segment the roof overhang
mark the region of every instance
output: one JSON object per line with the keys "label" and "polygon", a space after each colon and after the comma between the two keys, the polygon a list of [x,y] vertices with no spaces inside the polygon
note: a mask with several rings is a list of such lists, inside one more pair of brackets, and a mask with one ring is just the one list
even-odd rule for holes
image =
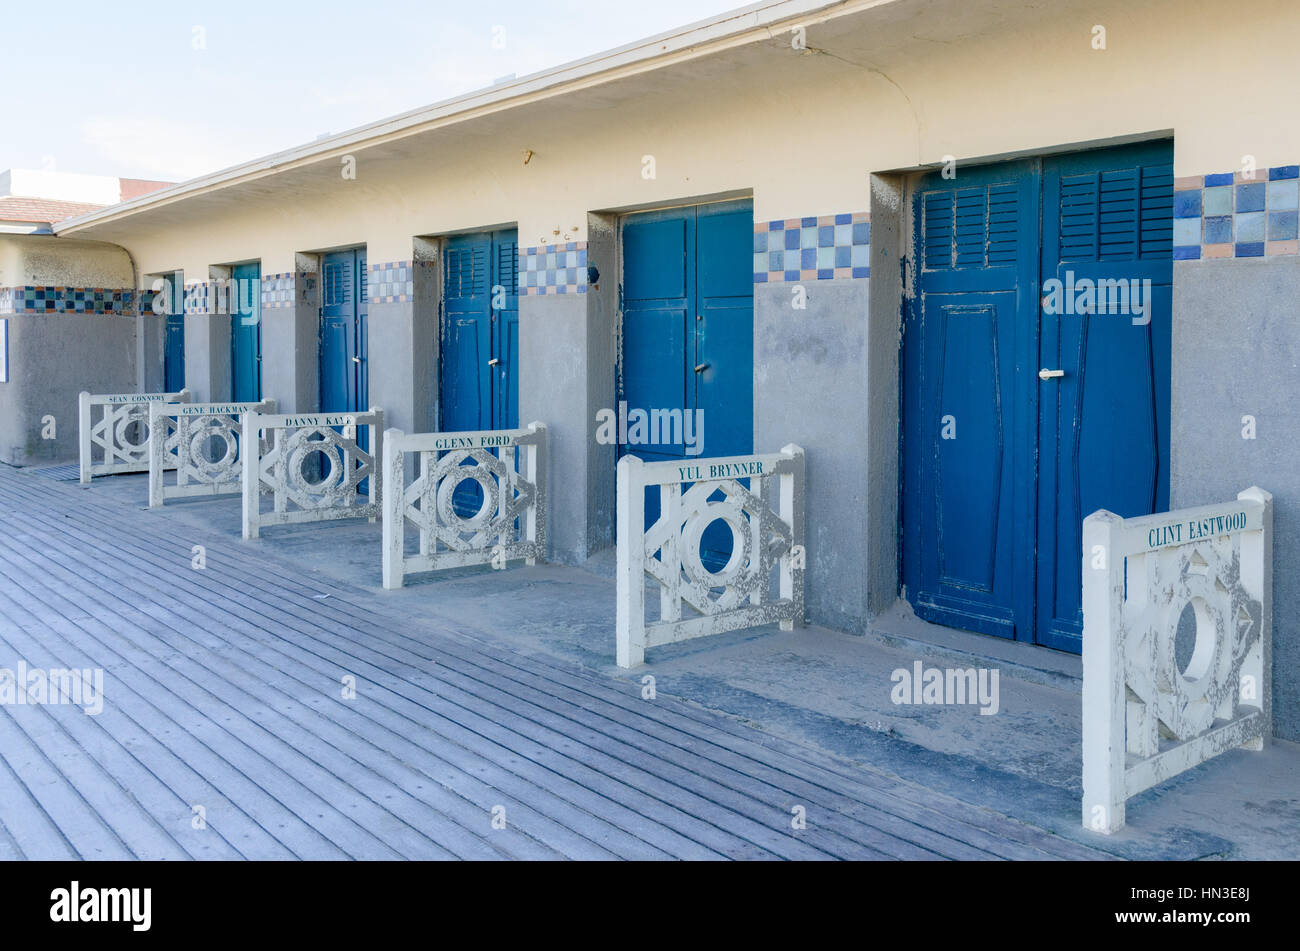
{"label": "roof overhang", "polygon": [[780,29],[823,22],[877,8],[898,5],[908,0],[767,0],[551,69],[502,83],[187,181],[98,211],[59,221],[54,228],[55,234],[66,235],[286,171],[312,165],[356,151],[548,99],[772,38]]}

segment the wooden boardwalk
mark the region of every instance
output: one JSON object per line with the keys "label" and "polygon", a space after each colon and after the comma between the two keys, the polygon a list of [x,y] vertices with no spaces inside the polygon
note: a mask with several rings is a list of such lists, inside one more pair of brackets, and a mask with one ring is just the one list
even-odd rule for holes
{"label": "wooden boardwalk", "polygon": [[[7,705],[0,709],[0,858],[231,859],[561,858],[1018,859],[1110,857],[1060,837],[873,770],[850,765],[673,699],[641,700],[636,683],[610,679],[562,661],[491,646],[439,623],[432,596],[427,624],[391,609],[381,592],[305,579],[265,550],[220,532],[181,531],[165,512],[149,512],[40,473],[0,465],[0,668],[103,668],[105,706],[97,716],[70,705]],[[193,544],[207,545],[208,567],[191,569]],[[791,827],[796,806],[806,811],[806,829]],[[355,678],[356,699],[343,699],[346,677]],[[504,828],[493,827],[496,808],[504,808]]]}

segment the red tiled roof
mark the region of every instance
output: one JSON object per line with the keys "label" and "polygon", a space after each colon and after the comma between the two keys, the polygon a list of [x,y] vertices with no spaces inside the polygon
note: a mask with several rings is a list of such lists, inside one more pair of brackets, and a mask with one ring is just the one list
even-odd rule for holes
{"label": "red tiled roof", "polygon": [[0,201],[0,221],[50,224],[68,218],[97,210],[106,206],[95,204],[22,197],[2,197]]}

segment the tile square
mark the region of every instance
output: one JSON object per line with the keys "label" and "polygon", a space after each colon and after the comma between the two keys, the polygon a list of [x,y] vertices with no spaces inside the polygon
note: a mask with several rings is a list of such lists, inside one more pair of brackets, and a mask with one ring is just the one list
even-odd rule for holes
{"label": "tile square", "polygon": [[855,222],[852,231],[852,243],[856,246],[863,246],[869,244],[870,238],[870,226],[869,222]]}
{"label": "tile square", "polygon": [[1299,236],[1297,211],[1272,211],[1268,212],[1267,237],[1269,241],[1282,241],[1295,239]]}
{"label": "tile square", "polygon": [[1229,186],[1222,187],[1208,187],[1203,191],[1202,200],[1202,213],[1208,217],[1212,216],[1231,215],[1234,209],[1233,204],[1233,189]]}
{"label": "tile square", "polygon": [[803,249],[815,249],[818,245],[818,229],[814,226],[805,227],[800,230],[800,247]]}
{"label": "tile square", "polygon": [[1206,174],[1204,184],[1206,188],[1218,186],[1226,186],[1234,184],[1234,173]]}
{"label": "tile square", "polygon": [[819,270],[830,269],[835,266],[835,255],[836,249],[832,246],[823,246],[816,249],[816,265]]}
{"label": "tile square", "polygon": [[1199,217],[1175,218],[1173,222],[1173,245],[1178,246],[1199,246],[1201,239],[1202,221]]}
{"label": "tile square", "polygon": [[1201,252],[1204,259],[1217,258],[1229,258],[1233,256],[1233,245],[1230,243],[1222,243],[1218,244],[1207,244],[1202,246]]}
{"label": "tile square", "polygon": [[852,250],[851,246],[845,245],[837,245],[834,249],[834,255],[835,267],[840,268],[852,267],[852,260],[851,256]]}
{"label": "tile square", "polygon": [[1269,180],[1275,180],[1295,179],[1300,178],[1300,165],[1291,165],[1287,166],[1273,167],[1269,169]]}
{"label": "tile square", "polygon": [[1240,184],[1236,186],[1236,202],[1235,209],[1237,213],[1263,211],[1265,206],[1266,185],[1263,181],[1250,184]]}
{"label": "tile square", "polygon": [[818,248],[825,248],[833,247],[835,243],[835,227],[832,225],[820,225],[818,228]]}
{"label": "tile square", "polygon": [[847,223],[840,223],[835,226],[834,243],[837,246],[849,246],[852,242],[852,225]]}
{"label": "tile square", "polygon": [[783,237],[783,247],[787,250],[797,249],[799,245],[801,231],[797,230],[788,230],[782,231]]}
{"label": "tile square", "polygon": [[1297,209],[1300,196],[1300,182],[1293,180],[1270,181],[1267,186],[1267,206],[1270,211]]}
{"label": "tile square", "polygon": [[1223,244],[1230,243],[1233,238],[1233,222],[1231,216],[1220,216],[1218,217],[1205,217],[1204,222],[1204,234],[1202,244]]}
{"label": "tile square", "polygon": [[1183,219],[1201,216],[1201,201],[1202,193],[1200,189],[1192,190],[1175,191],[1174,196],[1173,215],[1174,219]]}
{"label": "tile square", "polygon": [[1255,257],[1264,257],[1265,246],[1263,242],[1245,242],[1235,244],[1235,255],[1238,258]]}
{"label": "tile square", "polygon": [[1237,215],[1235,219],[1235,242],[1240,243],[1262,242],[1265,237],[1266,220],[1264,212],[1250,212]]}
{"label": "tile square", "polygon": [[1287,241],[1271,241],[1266,243],[1266,256],[1291,255],[1295,255],[1300,253],[1300,241],[1296,240],[1291,240]]}
{"label": "tile square", "polygon": [[808,247],[801,250],[800,265],[801,270],[815,269],[817,265],[818,248],[814,247]]}

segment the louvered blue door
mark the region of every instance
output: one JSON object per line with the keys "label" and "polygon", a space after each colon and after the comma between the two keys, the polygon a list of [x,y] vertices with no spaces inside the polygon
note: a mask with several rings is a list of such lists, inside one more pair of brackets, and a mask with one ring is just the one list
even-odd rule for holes
{"label": "louvered blue door", "polygon": [[915,206],[917,292],[904,316],[904,575],[908,595],[919,615],[934,622],[1006,637],[1024,636],[1032,631],[1033,577],[1032,509],[1033,444],[1036,421],[1033,364],[1036,358],[1036,279],[1038,248],[1038,179],[1034,164],[1020,161],[983,169],[961,169],[955,181],[932,174],[919,185]]}
{"label": "louvered blue door", "polygon": [[1039,383],[1041,413],[1038,524],[1038,642],[1078,653],[1082,630],[1080,554],[1082,519],[1101,507],[1128,518],[1168,510],[1172,264],[1172,145],[1166,142],[1059,157],[1044,161],[1042,271],[1045,281],[1055,277],[1064,293],[1073,287],[1076,305],[1042,318],[1040,367],[1065,373]]}
{"label": "louvered blue door", "polygon": [[[440,394],[443,432],[514,428],[518,426],[518,258],[517,231],[512,229],[447,238],[443,253],[444,275]],[[472,480],[459,483],[452,500],[459,514],[472,517],[483,503],[482,489]]]}
{"label": "louvered blue door", "polygon": [[232,400],[239,402],[261,401],[261,308],[260,263],[233,266],[231,274],[233,285],[230,292],[231,334]]}
{"label": "louvered blue door", "polygon": [[366,251],[358,249],[325,254],[321,262],[320,361],[320,408],[322,412],[362,412],[368,409],[368,360]]}
{"label": "louvered blue door", "polygon": [[[934,622],[1075,651],[1081,648],[1080,532],[1083,517],[1100,507],[1131,517],[1167,508],[1172,214],[1171,146],[1163,143],[961,170],[953,181],[936,174],[920,181],[913,206],[917,263],[916,292],[903,314],[903,573],[907,594],[919,615]],[[1150,279],[1150,314],[1077,313],[1044,294],[1057,281],[1070,291],[1104,282],[1137,281],[1139,302],[1145,294]]]}
{"label": "louvered blue door", "polygon": [[443,254],[444,274],[441,383],[442,431],[459,431],[518,427],[518,308],[517,287],[518,259],[517,232],[512,229],[480,234],[456,236],[447,239]]}

